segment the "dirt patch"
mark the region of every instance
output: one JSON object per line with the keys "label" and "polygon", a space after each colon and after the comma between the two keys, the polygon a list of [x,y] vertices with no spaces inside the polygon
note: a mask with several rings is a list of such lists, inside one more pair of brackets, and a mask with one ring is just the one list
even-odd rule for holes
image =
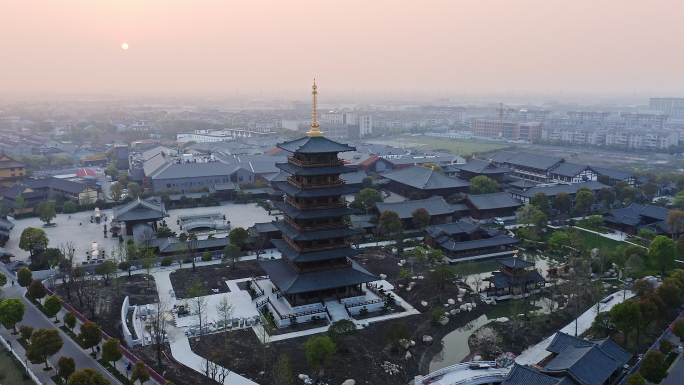
{"label": "dirt patch", "polygon": [[168,345],[165,345],[162,352],[162,366],[160,369],[157,365],[156,350],[154,346],[138,346],[132,349],[135,354],[153,368],[167,380],[176,385],[217,385],[212,380],[185,366],[173,359]]}
{"label": "dirt patch", "polygon": [[[57,286],[56,291],[62,298],[91,320],[99,324],[104,331],[109,335],[121,338],[120,327],[121,323],[120,316],[121,307],[126,296],[129,297],[131,305],[144,305],[158,302],[158,297],[153,277],[143,274],[135,274],[130,276],[124,275],[110,279],[107,284],[102,280],[89,280],[82,286],[72,283],[72,288],[69,292],[64,285]],[[83,292],[82,296],[76,295],[77,287],[82,287]]]}
{"label": "dirt patch", "polygon": [[241,261],[236,264],[234,269],[228,264],[223,264],[200,266],[193,272],[192,268],[185,268],[174,271],[170,274],[170,278],[176,297],[182,299],[191,297],[188,292],[193,285],[198,284],[201,289],[201,295],[209,295],[219,293],[226,293],[230,291],[226,283],[227,280],[237,279],[263,275],[264,273],[256,261]]}

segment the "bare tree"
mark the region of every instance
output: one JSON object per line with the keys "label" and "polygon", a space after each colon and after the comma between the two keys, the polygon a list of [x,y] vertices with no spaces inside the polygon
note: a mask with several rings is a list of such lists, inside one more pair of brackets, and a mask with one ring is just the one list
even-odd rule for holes
{"label": "bare tree", "polygon": [[72,241],[67,241],[66,243],[60,244],[59,248],[63,258],[62,259],[59,264],[59,270],[63,285],[66,291],[67,298],[70,302],[73,284],[73,261],[75,254],[75,247]]}
{"label": "bare tree", "polygon": [[190,303],[191,313],[196,314],[198,318],[199,334],[200,338],[204,333],[204,325],[206,322],[207,301],[205,297],[202,288],[201,283],[196,281],[192,285],[188,291],[190,297]]}
{"label": "bare tree", "polygon": [[[229,324],[232,322],[233,306],[228,300],[228,296],[224,295],[221,299],[219,303],[216,307],[218,314],[220,320],[223,325],[223,328],[227,329]],[[224,332],[224,343],[227,349],[228,332]]]}
{"label": "bare tree", "polygon": [[168,310],[167,304],[160,300],[156,305],[155,311],[149,319],[148,323],[152,336],[153,342],[155,345],[155,349],[158,369],[162,370],[162,353],[166,331],[166,318]]}
{"label": "bare tree", "polygon": [[221,384],[223,384],[230,372],[231,371],[205,358],[204,360],[205,375],[211,379]]}

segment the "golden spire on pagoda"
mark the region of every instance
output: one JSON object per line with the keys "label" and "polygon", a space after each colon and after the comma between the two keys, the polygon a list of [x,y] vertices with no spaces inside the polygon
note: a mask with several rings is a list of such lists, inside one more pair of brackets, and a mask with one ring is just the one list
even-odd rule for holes
{"label": "golden spire on pagoda", "polygon": [[322,136],[322,132],[320,131],[320,127],[317,116],[317,85],[314,77],[312,88],[312,104],[311,121],[310,130],[307,132],[307,136],[311,137]]}

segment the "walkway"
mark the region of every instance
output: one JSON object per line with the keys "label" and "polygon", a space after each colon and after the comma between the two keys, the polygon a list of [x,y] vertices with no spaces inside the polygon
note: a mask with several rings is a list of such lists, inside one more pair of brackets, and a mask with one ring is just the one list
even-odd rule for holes
{"label": "walkway", "polygon": [[[189,339],[185,334],[185,329],[170,324],[166,327],[170,346],[171,354],[175,360],[203,375],[206,373],[207,360],[195,353],[190,346]],[[152,274],[154,278],[159,296],[160,302],[166,304],[170,309],[177,301],[170,279],[170,273],[178,269],[178,267],[167,267],[163,268],[153,269]],[[230,372],[225,378],[223,385],[258,385],[258,384],[224,367],[223,369]],[[220,263],[220,261],[204,262],[203,265]],[[229,284],[232,292],[233,287]]]}
{"label": "walkway", "polygon": [[[534,365],[548,357],[551,353],[546,350],[556,334],[556,332],[539,343],[526,349],[516,358],[516,362],[521,365]],[[576,319],[577,323],[574,320],[560,330],[560,331],[567,334],[575,335],[575,328],[577,325],[577,335],[581,335],[589,329],[597,315],[595,304]],[[599,308],[599,312],[604,312],[609,311],[613,307],[627,299],[634,297],[634,293],[630,291],[624,292],[620,291],[605,297],[601,302]]]}
{"label": "walkway", "polygon": [[[60,351],[48,360],[51,366],[55,369],[58,358],[62,356],[72,357],[75,361],[77,369],[91,368],[101,373],[113,385],[120,385],[121,383],[115,378],[65,333],[60,329],[55,327],[55,323],[49,319],[29,301],[24,296],[26,289],[18,285],[12,286],[9,284],[3,288],[3,294],[4,298],[20,298],[25,307],[24,319],[18,324],[31,326],[35,329],[41,328],[58,330],[63,342],[63,346]],[[29,363],[29,366],[40,380],[45,384],[55,384],[49,377],[57,373],[54,369],[50,371],[43,371],[43,364],[35,365]],[[0,335],[11,343],[12,348],[23,357],[25,358],[25,353],[23,348],[17,340],[17,336],[12,335],[10,331],[0,326]],[[6,270],[3,264],[0,264],[0,273],[6,275],[9,283],[17,278]]]}

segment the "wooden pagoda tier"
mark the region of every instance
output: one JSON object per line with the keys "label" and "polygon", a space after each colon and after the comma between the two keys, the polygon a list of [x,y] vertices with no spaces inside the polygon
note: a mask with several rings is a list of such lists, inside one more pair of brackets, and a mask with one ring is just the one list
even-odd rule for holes
{"label": "wooden pagoda tier", "polygon": [[288,180],[274,183],[285,195],[284,201],[276,204],[283,213],[284,219],[272,223],[282,233],[282,239],[272,241],[283,257],[279,260],[261,261],[261,265],[273,283],[292,305],[314,302],[328,297],[347,297],[361,294],[361,284],[379,279],[351,260],[357,251],[351,248],[350,238],[359,233],[347,224],[344,218],[355,211],[347,206],[344,195],[356,192],[356,188],[346,185],[340,177],[342,173],[353,172],[338,159],[338,152],[353,151],[353,147],[335,142],[322,136],[309,136],[277,145],[282,149],[292,154],[286,163],[276,164],[280,169],[289,174]]}

